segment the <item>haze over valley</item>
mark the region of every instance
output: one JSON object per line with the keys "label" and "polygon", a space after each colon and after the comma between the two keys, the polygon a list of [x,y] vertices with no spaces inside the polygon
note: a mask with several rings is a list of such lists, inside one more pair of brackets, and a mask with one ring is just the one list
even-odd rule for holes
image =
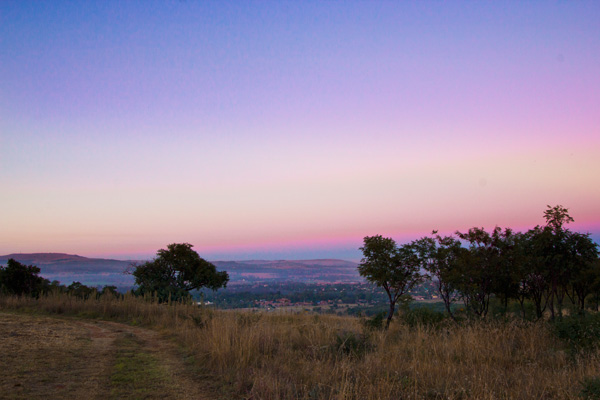
{"label": "haze over valley", "polygon": [[[240,284],[293,282],[300,283],[356,283],[365,281],[359,276],[357,269],[357,263],[341,260],[327,259],[319,260],[259,260],[237,261],[211,261],[220,270],[226,270],[230,278],[230,285]],[[141,264],[144,260],[118,260],[90,258],[61,253],[32,253],[30,254],[11,254],[0,256],[0,265],[5,265],[8,259],[12,258],[25,264],[38,266],[41,270],[40,275],[51,281],[56,280],[67,285],[75,281],[92,287],[110,285],[115,285],[123,291],[133,288],[134,282],[133,275],[125,273],[135,264]]]}

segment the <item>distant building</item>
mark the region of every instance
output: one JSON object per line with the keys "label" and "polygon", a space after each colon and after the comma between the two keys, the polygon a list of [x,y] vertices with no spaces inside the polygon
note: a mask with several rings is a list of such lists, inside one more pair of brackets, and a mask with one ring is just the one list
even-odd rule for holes
{"label": "distant building", "polygon": [[280,306],[287,306],[291,305],[291,301],[289,299],[285,298],[281,298],[277,300],[277,304]]}

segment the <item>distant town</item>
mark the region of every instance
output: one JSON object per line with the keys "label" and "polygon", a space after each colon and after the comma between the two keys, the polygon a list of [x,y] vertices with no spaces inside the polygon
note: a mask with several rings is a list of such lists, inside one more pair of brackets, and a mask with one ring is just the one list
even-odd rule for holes
{"label": "distant town", "polygon": [[[306,312],[329,313],[341,315],[362,315],[369,316],[386,310],[389,302],[386,295],[380,288],[368,283],[317,283],[278,282],[278,283],[231,284],[227,289],[214,292],[209,290],[200,291],[196,296],[197,302],[225,309],[253,309],[267,311]],[[414,302],[412,306],[429,303],[438,303],[438,298],[434,286],[431,282],[424,282],[411,291],[410,296]]]}

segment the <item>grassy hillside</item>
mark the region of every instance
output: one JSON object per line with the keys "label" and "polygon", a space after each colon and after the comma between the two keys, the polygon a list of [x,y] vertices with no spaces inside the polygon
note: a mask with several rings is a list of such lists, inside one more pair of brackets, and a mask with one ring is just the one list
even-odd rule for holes
{"label": "grassy hillside", "polygon": [[130,297],[83,300],[61,295],[39,299],[0,297],[0,309],[32,313],[45,313],[114,320],[149,327],[171,338],[185,350],[190,367],[199,378],[218,386],[222,398],[283,399],[489,399],[495,398],[526,399],[577,398],[586,393],[592,393],[600,375],[600,353],[594,348],[586,352],[576,351],[555,336],[546,322],[533,323],[518,321],[471,322],[458,325],[446,322],[433,326],[418,324],[410,327],[395,320],[389,331],[368,330],[359,318],[301,314],[278,315],[210,310],[182,304],[162,305]]}

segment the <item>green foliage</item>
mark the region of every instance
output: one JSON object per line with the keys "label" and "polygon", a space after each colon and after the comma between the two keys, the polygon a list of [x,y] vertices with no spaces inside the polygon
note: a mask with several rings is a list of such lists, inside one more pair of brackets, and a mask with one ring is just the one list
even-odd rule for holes
{"label": "green foliage", "polygon": [[228,275],[225,271],[217,272],[213,264],[201,258],[198,253],[192,250],[192,245],[185,243],[168,245],[166,250],[162,249],[157,252],[157,257],[153,260],[140,265],[133,266],[134,270],[135,283],[139,286],[135,293],[139,295],[147,294],[154,295],[162,302],[172,300],[176,301],[189,298],[189,292],[204,287],[215,290],[225,286],[229,279]]}
{"label": "green foliage", "polygon": [[13,259],[9,259],[7,263],[6,267],[0,266],[0,292],[16,295],[30,295],[36,297],[39,295],[47,281],[39,276],[40,270],[38,267],[31,265],[27,266]]}
{"label": "green foliage", "polygon": [[572,352],[576,353],[580,352],[587,353],[592,351],[598,348],[600,344],[600,314],[594,313],[595,314],[578,315],[574,315],[556,319],[552,324],[553,331],[557,337],[564,341]]}
{"label": "green foliage", "polygon": [[[511,314],[520,314],[524,319],[543,318],[545,311],[549,309],[551,319],[562,316],[564,309],[574,313],[583,313],[591,298],[596,299],[595,308],[600,308],[600,261],[597,244],[592,241],[590,235],[569,231],[565,225],[574,221],[566,208],[558,205],[547,209],[544,213],[546,226],[537,226],[525,233],[514,232],[509,228],[502,230],[499,226],[488,232],[484,228],[474,227],[465,232],[456,231],[454,236],[441,237],[434,230],[431,237],[425,237],[398,248],[393,240],[379,236],[366,237],[362,249],[364,257],[359,267],[359,273],[369,281],[385,289],[390,301],[388,324],[392,317],[398,296],[406,293],[404,283],[420,279],[412,276],[414,264],[426,271],[425,277],[431,279],[448,314],[455,320],[453,302],[457,299],[462,299],[464,306],[461,316],[485,318],[490,312],[496,317],[500,316],[509,318]],[[514,300],[518,301],[518,309],[513,308]]]}
{"label": "green foliage", "polygon": [[591,400],[600,399],[600,377],[587,377],[581,382],[582,388],[579,394],[581,398]]}
{"label": "green foliage", "polygon": [[377,330],[381,330],[383,327],[383,322],[386,315],[385,311],[376,314],[370,318],[365,318],[361,319],[361,323],[365,329],[370,330],[368,331]]}
{"label": "green foliage", "polygon": [[566,242],[567,260],[569,268],[568,280],[570,288],[575,295],[580,312],[585,309],[585,299],[592,293],[599,290],[600,282],[600,260],[597,252],[596,245],[587,234],[574,233],[570,233],[567,238]]}
{"label": "green foliage", "polygon": [[397,301],[405,294],[422,280],[422,276],[419,273],[419,261],[414,248],[410,245],[405,245],[398,247],[393,239],[378,235],[364,238],[364,246],[359,249],[363,252],[363,258],[358,268],[360,275],[366,278],[370,282],[384,289],[389,299],[390,308],[387,319],[386,328],[388,327],[393,317]]}
{"label": "green foliage", "polygon": [[121,296],[117,291],[116,286],[105,286],[99,294],[96,288],[86,286],[79,282],[74,282],[68,286],[63,285],[58,281],[50,281],[39,276],[40,270],[37,266],[22,264],[13,259],[9,259],[6,267],[0,266],[0,293],[4,293],[14,295],[29,295],[35,297],[46,294],[68,293],[80,299],[87,299],[94,296],[111,296],[116,297]]}
{"label": "green foliage", "polygon": [[426,306],[416,307],[412,309],[409,308],[405,310],[403,310],[400,316],[402,322],[412,328],[418,326],[438,327],[443,321],[447,320],[446,314],[442,312],[436,311],[431,308]]}
{"label": "green foliage", "polygon": [[66,288],[68,293],[80,299],[88,299],[96,294],[96,289],[87,286],[79,282],[74,282]]}
{"label": "green foliage", "polygon": [[538,317],[541,318],[547,304],[553,319],[556,313],[561,317],[564,297],[569,297],[573,302],[577,301],[579,308],[583,311],[585,307],[585,300],[595,289],[595,283],[600,275],[600,269],[595,266],[598,259],[597,245],[592,241],[589,234],[583,234],[570,231],[563,226],[574,220],[568,215],[568,210],[561,206],[549,207],[544,213],[547,224],[543,227],[538,226],[528,232],[527,237],[525,261],[531,271],[523,282],[530,297],[535,301]]}
{"label": "green foliage", "polygon": [[482,228],[473,227],[467,233],[456,232],[457,236],[468,243],[468,251],[461,252],[458,264],[459,272],[455,279],[455,286],[459,291],[467,309],[479,317],[485,317],[489,310],[489,302],[493,293],[499,294],[508,299],[511,295],[510,287],[511,283],[510,274],[506,271],[506,267],[511,265],[505,261],[510,257],[508,251],[502,252],[508,246],[507,242],[512,235],[510,228],[503,231],[500,227],[496,227],[489,233]]}
{"label": "green foliage", "polygon": [[445,308],[450,317],[454,319],[452,311],[452,305],[455,299],[456,287],[458,283],[457,278],[460,273],[460,266],[461,254],[466,250],[461,247],[461,242],[451,236],[444,237],[437,235],[437,231],[432,231],[432,237],[425,237],[415,241],[412,244],[417,253],[420,267],[427,271],[427,277],[434,281],[438,294],[444,303]]}

